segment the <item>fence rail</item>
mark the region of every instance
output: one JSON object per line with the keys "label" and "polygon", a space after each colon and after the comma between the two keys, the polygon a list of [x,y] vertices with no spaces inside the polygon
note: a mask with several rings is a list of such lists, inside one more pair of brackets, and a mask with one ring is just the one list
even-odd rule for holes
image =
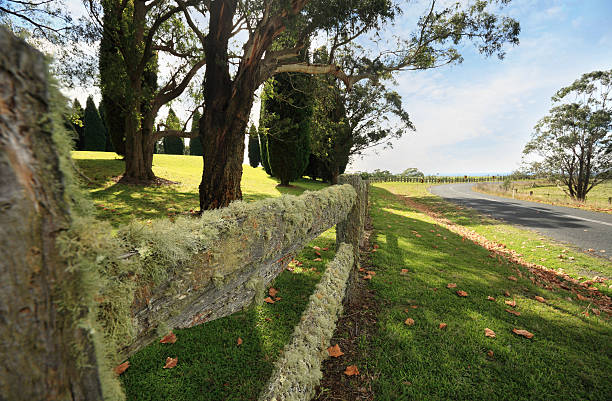
{"label": "fence rail", "polygon": [[468,176],[460,177],[416,177],[394,176],[389,177],[370,177],[369,181],[373,183],[376,182],[396,182],[419,183],[471,183],[488,182],[503,181],[509,177],[507,176],[494,176],[472,177]]}

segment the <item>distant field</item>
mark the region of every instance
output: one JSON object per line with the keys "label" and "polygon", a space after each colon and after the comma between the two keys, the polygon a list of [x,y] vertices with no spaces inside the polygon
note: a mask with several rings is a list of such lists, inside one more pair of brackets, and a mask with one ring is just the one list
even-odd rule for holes
{"label": "distant field", "polygon": [[[517,192],[515,197],[519,199],[534,201],[552,204],[588,209],[612,213],[612,206],[609,202],[609,198],[612,197],[612,180],[609,180],[595,187],[587,194],[587,198],[585,202],[580,202],[572,200],[564,191],[564,187],[556,185],[548,181],[537,180],[535,181],[514,181],[511,188],[515,188]],[[512,189],[504,190],[500,184],[480,183],[473,188],[478,191],[505,197],[513,197]]]}
{"label": "distant field", "polygon": [[[124,172],[124,163],[116,153],[105,152],[74,151],[72,155],[78,167],[94,183],[87,186],[96,206],[98,218],[110,221],[114,226],[127,222],[132,218],[148,219],[188,212],[199,209],[198,187],[201,180],[203,157],[157,154],[153,156],[153,171],[159,177],[176,182],[176,185],[157,187],[131,186],[117,183],[113,179]],[[328,185],[321,182],[303,179],[293,183],[294,188],[277,188],[278,181],[268,176],[262,168],[254,168],[244,164],[243,169],[242,192],[245,201],[251,201],[288,194],[298,195],[305,190],[318,190]]]}

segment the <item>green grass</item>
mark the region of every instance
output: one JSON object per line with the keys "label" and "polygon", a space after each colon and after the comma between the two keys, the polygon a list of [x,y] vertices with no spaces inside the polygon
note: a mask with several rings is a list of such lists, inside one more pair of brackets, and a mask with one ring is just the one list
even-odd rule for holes
{"label": "green grass", "polygon": [[[536,286],[528,280],[526,271],[520,268],[524,277],[515,282],[506,278],[511,275],[517,276],[517,266],[503,260],[490,258],[488,251],[439,226],[429,216],[411,209],[389,191],[410,194],[418,201],[436,207],[452,220],[460,221],[477,230],[486,227],[471,215],[424,193],[424,186],[394,183],[376,184],[371,191],[371,211],[375,232],[372,240],[381,246],[371,257],[377,273],[370,283],[382,306],[378,319],[378,333],[370,340],[368,357],[360,362],[359,369],[374,377],[373,386],[377,400],[577,400],[608,400],[612,393],[612,329],[604,313],[599,316],[582,314],[589,306],[587,302],[578,301],[573,293],[561,290],[551,292]],[[505,311],[507,299],[515,299],[521,316],[515,316]],[[535,334],[532,340],[517,336],[510,331],[514,328],[525,329]],[[484,328],[492,329],[498,336],[493,339],[484,336]],[[498,227],[488,226],[488,234],[506,235],[497,231]],[[457,297],[455,290],[465,290],[469,295],[465,298]],[[408,316],[416,320],[413,327],[403,323]],[[546,299],[546,305],[533,299],[536,294]],[[456,289],[446,289],[447,283],[457,283]],[[443,331],[437,327],[442,321],[448,325]],[[408,269],[408,275],[401,275],[401,269]],[[511,292],[509,298],[502,295],[505,290]],[[494,302],[487,300],[487,296],[496,297]],[[487,355],[488,350],[493,350],[493,358]],[[602,260],[599,268],[607,267]]]}
{"label": "green grass", "polygon": [[[554,185],[548,181],[539,180],[535,181],[519,181],[513,182],[513,187],[517,189],[516,198],[521,199],[565,206],[578,208],[589,209],[605,212],[612,213],[612,205],[607,201],[612,195],[612,180],[608,180],[599,185],[595,186],[588,194],[585,202],[574,201],[564,192],[563,187]],[[474,187],[479,191],[489,193],[500,196],[512,197],[512,190],[504,191],[497,185],[478,184]],[[529,195],[531,191],[534,195]]]}
{"label": "green grass", "polygon": [[[149,219],[183,213],[199,209],[198,186],[201,180],[203,158],[198,156],[154,155],[153,170],[157,176],[178,183],[174,185],[157,187],[149,186],[132,186],[117,183],[112,179],[124,173],[124,163],[117,154],[110,152],[98,152],[79,151],[71,153],[78,167],[94,183],[87,186],[96,207],[97,217],[108,221],[115,226],[126,223],[132,218]],[[244,201],[254,201],[269,197],[275,197],[284,194],[300,195],[304,190],[316,190],[326,187],[325,183],[304,179],[293,183],[294,187],[277,187],[278,181],[268,176],[261,167],[254,168],[244,164],[242,186]]]}
{"label": "green grass", "polygon": [[[121,377],[128,400],[256,400],[272,371],[274,362],[287,342],[327,264],[335,255],[335,231],[331,228],[315,240],[296,257],[304,265],[281,273],[270,285],[278,290],[280,301],[273,304],[254,305],[239,313],[191,328],[174,331],[178,340],[173,344],[154,343],[129,358],[130,367]],[[123,173],[124,164],[115,153],[95,152],[72,152],[78,168],[95,183],[87,187],[96,205],[97,218],[109,221],[116,226],[127,223],[132,219],[151,219],[198,209],[198,187],[201,175],[202,158],[191,156],[155,155],[153,164],[156,176],[180,183],[175,185],[158,187],[130,186],[114,183],[113,178]],[[286,193],[298,195],[305,190],[316,190],[326,187],[324,183],[301,179],[291,188],[277,188],[278,181],[269,177],[262,169],[244,166],[242,186],[245,201],[253,201]],[[172,369],[163,369],[167,357],[178,357],[178,365]],[[314,245],[330,250],[320,250],[322,261],[315,262]],[[236,345],[239,337],[244,341],[241,346]]]}

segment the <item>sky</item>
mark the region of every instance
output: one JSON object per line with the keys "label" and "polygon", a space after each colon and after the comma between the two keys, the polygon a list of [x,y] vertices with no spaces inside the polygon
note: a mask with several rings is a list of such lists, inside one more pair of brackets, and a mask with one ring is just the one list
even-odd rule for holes
{"label": "sky", "polygon": [[551,107],[550,97],[559,89],[570,84],[582,74],[595,70],[612,69],[612,1],[606,0],[557,1],[551,0],[514,0],[506,13],[521,23],[520,45],[509,47],[505,59],[486,58],[471,48],[465,49],[464,63],[432,70],[400,73],[395,90],[402,96],[404,108],[408,111],[417,130],[396,141],[392,149],[378,149],[352,161],[349,171],[371,171],[379,169],[398,173],[413,166],[428,174],[452,175],[509,173],[520,166],[523,148],[529,139],[535,124]]}
{"label": "sky", "polygon": [[[403,138],[394,141],[392,149],[378,148],[352,160],[347,171],[371,171],[378,169],[399,173],[414,166],[426,174],[455,175],[499,174],[512,172],[520,166],[523,148],[529,139],[535,124],[551,107],[550,97],[559,89],[570,84],[582,74],[595,70],[612,69],[612,0],[514,0],[503,13],[517,19],[521,23],[520,45],[506,48],[507,55],[502,61],[495,57],[486,58],[470,46],[463,49],[464,63],[431,70],[402,72],[397,75],[397,85],[391,87],[402,96],[404,107],[416,127],[416,132],[409,132]],[[399,22],[396,30],[414,25],[414,18],[424,11],[428,1],[415,1]],[[83,104],[88,93],[92,93],[99,99],[94,88],[80,88],[66,94],[79,97]],[[81,0],[68,0],[69,7],[79,12]],[[259,102],[255,101],[252,117],[255,121],[258,114]],[[178,103],[174,107],[179,116],[185,114]],[[160,118],[167,112],[162,110]]]}

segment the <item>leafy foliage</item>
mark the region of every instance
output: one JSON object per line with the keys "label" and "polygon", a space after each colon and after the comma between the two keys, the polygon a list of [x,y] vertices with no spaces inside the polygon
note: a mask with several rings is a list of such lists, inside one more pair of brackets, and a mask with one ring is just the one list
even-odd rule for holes
{"label": "leafy foliage", "polygon": [[87,99],[83,122],[84,128],[84,150],[97,151],[105,151],[106,145],[105,127],[101,119],[92,97],[90,95]]}
{"label": "leafy foliage", "polygon": [[[164,153],[169,154],[181,155],[184,154],[184,144],[183,139],[173,136],[168,136],[163,138]],[[172,108],[170,108],[166,119],[165,124],[166,129],[171,130],[182,130],[182,125],[179,119]]]}
{"label": "leafy foliage", "polygon": [[548,115],[541,119],[536,126],[531,139],[524,148],[524,155],[536,154],[541,158],[527,166],[528,170],[550,176],[561,181],[567,188],[567,193],[574,199],[584,201],[588,192],[612,174],[612,107],[609,102],[612,89],[612,70],[587,73],[567,87],[560,89],[552,98],[554,105]]}
{"label": "leafy foliage", "polygon": [[[189,155],[203,156],[203,150],[200,136],[196,136],[198,137],[191,138],[189,144]],[[200,114],[199,110],[196,110],[193,115],[192,119],[191,132],[199,132],[199,122],[201,118],[201,114]]]}
{"label": "leafy foliage", "polygon": [[261,156],[259,143],[259,139],[257,129],[252,124],[249,130],[248,148],[248,152],[249,164],[254,168],[258,167],[261,161]]}

